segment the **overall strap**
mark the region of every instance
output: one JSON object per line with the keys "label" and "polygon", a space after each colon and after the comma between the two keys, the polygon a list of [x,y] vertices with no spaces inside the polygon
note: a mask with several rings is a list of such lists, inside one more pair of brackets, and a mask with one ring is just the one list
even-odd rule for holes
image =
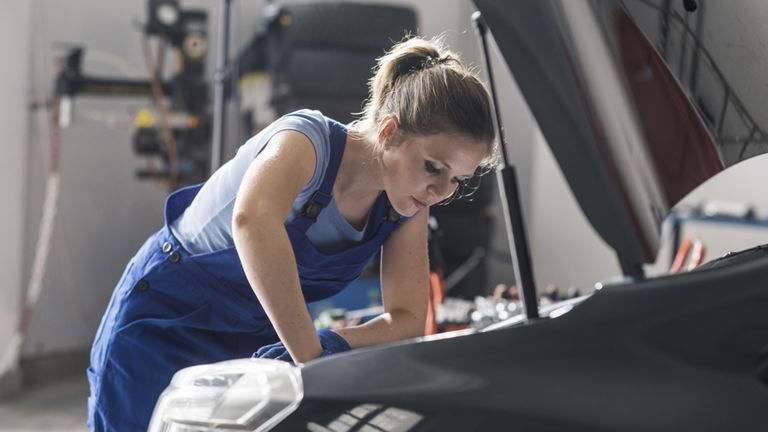
{"label": "overall strap", "polygon": [[319,188],[315,190],[303,207],[300,215],[292,223],[295,227],[303,231],[307,230],[311,224],[315,222],[320,213],[330,202],[332,198],[333,187],[337,176],[345,148],[347,135],[345,125],[326,117],[330,131],[330,159],[321,184]]}
{"label": "overall strap", "polygon": [[177,219],[191,203],[205,183],[201,183],[194,185],[188,186],[177,190],[171,193],[166,199],[164,206],[165,225],[168,225]]}
{"label": "overall strap", "polygon": [[389,201],[386,193],[382,192],[377,198],[371,210],[372,216],[370,219],[371,222],[368,227],[366,232],[365,239],[368,240],[380,234],[387,234],[396,228],[401,224],[410,219],[409,217],[405,217],[396,212]]}

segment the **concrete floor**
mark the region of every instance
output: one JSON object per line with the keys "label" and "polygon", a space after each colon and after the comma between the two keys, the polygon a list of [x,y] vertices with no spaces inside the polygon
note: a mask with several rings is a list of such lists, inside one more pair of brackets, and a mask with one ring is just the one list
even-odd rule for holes
{"label": "concrete floor", "polygon": [[87,432],[85,425],[87,414],[88,383],[85,376],[77,376],[72,378],[28,389],[14,397],[0,400],[0,432],[42,432],[46,431],[69,432]]}

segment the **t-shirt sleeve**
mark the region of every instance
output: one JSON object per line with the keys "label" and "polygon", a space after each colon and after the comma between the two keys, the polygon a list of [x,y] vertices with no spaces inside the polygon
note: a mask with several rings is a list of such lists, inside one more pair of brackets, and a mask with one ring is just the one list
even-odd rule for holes
{"label": "t-shirt sleeve", "polygon": [[[328,165],[330,152],[329,133],[327,122],[322,114],[318,111],[302,110],[284,116],[274,122],[270,132],[270,136],[267,140],[266,146],[273,136],[279,132],[289,130],[300,132],[307,137],[314,147],[316,158],[315,170],[312,177],[299,194],[298,199],[301,199],[310,194],[320,186],[322,182],[324,173]],[[258,152],[253,157],[257,156]]]}

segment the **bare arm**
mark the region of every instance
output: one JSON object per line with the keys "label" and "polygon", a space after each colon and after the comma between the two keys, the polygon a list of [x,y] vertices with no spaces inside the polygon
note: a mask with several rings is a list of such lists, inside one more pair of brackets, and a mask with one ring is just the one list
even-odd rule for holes
{"label": "bare arm", "polygon": [[313,175],[316,161],[314,148],[308,138],[299,132],[285,131],[276,134],[258,157],[252,162],[243,179],[237,194],[233,212],[233,238],[244,270],[249,282],[282,341],[295,361],[305,362],[319,356],[322,349],[307,309],[300,285],[295,256],[284,223],[290,212],[294,200]]}
{"label": "bare arm", "polygon": [[385,313],[359,326],[345,328],[336,330],[354,348],[369,346],[423,335],[425,324],[428,298],[429,274],[427,251],[427,229],[428,211],[422,211],[391,234],[383,246],[381,268],[381,279],[383,303]]}

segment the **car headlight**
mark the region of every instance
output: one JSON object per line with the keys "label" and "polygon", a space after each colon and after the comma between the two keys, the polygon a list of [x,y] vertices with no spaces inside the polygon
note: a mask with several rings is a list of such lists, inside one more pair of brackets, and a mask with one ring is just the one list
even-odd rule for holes
{"label": "car headlight", "polygon": [[263,359],[239,359],[181,369],[175,374],[170,384],[160,397],[154,411],[148,432],[212,432],[221,430],[232,431],[265,431],[278,423],[296,409],[303,396],[303,387],[299,368],[283,361]]}

